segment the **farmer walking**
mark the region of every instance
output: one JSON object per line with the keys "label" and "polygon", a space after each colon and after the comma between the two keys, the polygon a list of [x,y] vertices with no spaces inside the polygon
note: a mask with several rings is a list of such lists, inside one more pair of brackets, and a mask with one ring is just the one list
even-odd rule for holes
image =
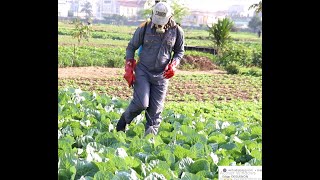
{"label": "farmer walking", "polygon": [[[151,133],[155,135],[158,133],[158,129],[162,120],[161,114],[163,110],[166,94],[168,87],[169,79],[174,76],[176,69],[184,55],[184,30],[174,21],[172,17],[174,13],[168,3],[164,2],[157,2],[153,8],[153,11],[150,23],[144,25],[147,27],[142,26],[138,27],[135,32],[126,49],[125,73],[124,77],[130,87],[133,87],[133,98],[129,105],[119,120],[116,127],[116,131],[125,131],[126,125],[132,123],[130,122],[144,110],[146,116],[145,135]],[[135,51],[143,44],[138,62],[134,59]]]}

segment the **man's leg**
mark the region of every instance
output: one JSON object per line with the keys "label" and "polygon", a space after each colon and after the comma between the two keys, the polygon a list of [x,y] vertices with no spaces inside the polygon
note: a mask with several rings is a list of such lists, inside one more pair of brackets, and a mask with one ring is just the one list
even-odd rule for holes
{"label": "man's leg", "polygon": [[162,120],[161,114],[163,110],[165,98],[168,86],[168,85],[167,81],[163,81],[165,82],[160,85],[158,84],[151,84],[150,91],[150,97],[149,106],[146,111],[146,117],[147,121],[145,129],[145,133],[146,135],[150,133],[152,133],[156,135],[160,126],[160,124]]}
{"label": "man's leg", "polygon": [[[146,76],[145,76],[139,72],[140,73],[136,73],[136,80],[134,84],[134,89],[133,98],[125,112],[122,114],[120,119],[118,122],[116,129],[118,131],[124,131],[126,126],[126,124],[130,124],[133,119],[138,115],[145,109],[148,107],[149,103],[150,88],[150,84]],[[139,71],[141,70],[136,70]]]}

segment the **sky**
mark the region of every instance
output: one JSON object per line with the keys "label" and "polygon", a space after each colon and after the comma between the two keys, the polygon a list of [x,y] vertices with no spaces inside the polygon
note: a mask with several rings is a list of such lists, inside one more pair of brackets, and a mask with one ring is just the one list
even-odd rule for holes
{"label": "sky", "polygon": [[234,5],[244,5],[246,11],[250,5],[254,4],[259,2],[261,0],[185,0],[188,5],[189,3],[189,8],[196,9],[206,10],[210,11],[214,11],[227,10],[229,6]]}

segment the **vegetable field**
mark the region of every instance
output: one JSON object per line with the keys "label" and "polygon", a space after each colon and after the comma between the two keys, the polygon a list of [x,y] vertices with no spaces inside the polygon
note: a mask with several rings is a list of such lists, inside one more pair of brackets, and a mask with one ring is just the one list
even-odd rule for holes
{"label": "vegetable field", "polygon": [[163,115],[163,120],[157,136],[151,134],[144,137],[144,127],[145,119],[143,114],[137,117],[127,128],[126,133],[115,131],[115,126],[121,114],[127,106],[129,102],[114,97],[88,92],[83,92],[79,89],[65,88],[59,90],[59,119],[58,123],[59,155],[59,179],[163,179],[217,179],[217,172],[218,166],[239,165],[261,165],[262,132],[261,123],[261,102],[237,101],[209,103],[174,103],[167,103]]}
{"label": "vegetable field", "polygon": [[[78,43],[71,37],[72,25],[59,23],[58,120],[58,172],[59,180],[176,180],[218,180],[218,166],[262,166],[262,76],[255,71],[248,70],[241,74],[228,74],[217,66],[212,70],[203,71],[195,70],[184,71],[180,68],[170,81],[160,127],[158,135],[144,135],[146,119],[144,113],[136,117],[127,128],[126,132],[116,132],[115,127],[119,118],[129,104],[133,91],[127,85],[123,77],[123,58],[127,42],[135,28],[109,25],[94,25],[95,37],[88,42],[84,41],[76,50],[74,55],[73,44]],[[250,46],[260,48],[259,39],[250,34],[241,34],[233,33],[234,39]],[[210,44],[207,40],[203,41],[200,37],[205,37],[208,32],[186,30],[187,42]],[[211,54],[195,52],[186,52],[194,57],[206,57],[214,62],[216,57]]]}

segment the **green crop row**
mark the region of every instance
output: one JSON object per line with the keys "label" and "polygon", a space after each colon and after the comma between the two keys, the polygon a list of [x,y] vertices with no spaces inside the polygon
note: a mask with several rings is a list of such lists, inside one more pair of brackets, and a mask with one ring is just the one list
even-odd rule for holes
{"label": "green crop row", "polygon": [[230,43],[225,47],[223,51],[223,55],[221,58],[217,58],[217,64],[221,66],[225,67],[231,64],[236,64],[243,67],[249,67],[253,66],[262,68],[262,47],[258,45],[250,45],[250,47],[246,46],[246,45],[234,43]]}
{"label": "green crop row", "polygon": [[58,46],[58,66],[61,67],[68,67],[73,66],[77,67],[90,66],[116,67],[122,67],[124,64],[125,49],[123,48],[118,47],[106,48],[92,47],[84,46],[77,47],[76,45],[75,47],[69,46]]}
{"label": "green crop row", "polygon": [[129,179],[169,179],[173,180],[184,179],[210,179],[217,180],[219,175],[218,166],[262,166],[262,102],[243,102],[239,101],[208,103],[169,103],[165,105],[158,135],[144,135],[146,119],[143,114],[136,117],[127,127],[125,132],[117,132],[115,128],[117,121],[130,102],[100,94],[73,89],[62,88],[58,93],[58,173],[59,179]]}
{"label": "green crop row", "polygon": [[[84,46],[99,47],[113,47],[115,46],[125,48],[128,44],[129,41],[125,40],[119,40],[107,39],[93,38],[89,38],[89,39],[87,42],[86,40],[82,41],[81,42],[80,46]],[[58,45],[63,46],[69,46],[78,45],[78,39],[74,38],[70,36],[64,35],[59,35],[58,38]]]}
{"label": "green crop row", "polygon": [[[111,32],[125,34],[131,34],[135,31],[137,27],[135,26],[125,26],[119,25],[99,24],[93,24],[92,28],[93,28],[94,31],[99,32]],[[230,32],[231,37],[234,39],[242,40],[244,41],[248,41],[261,42],[261,38],[258,37],[257,34],[253,33],[245,32]],[[184,28],[184,30],[186,38],[195,39],[206,37],[210,36],[209,35],[208,31],[204,30],[200,30]],[[66,23],[59,22],[58,25],[58,29],[66,29],[70,30],[74,29],[74,25],[69,23],[70,24]]]}
{"label": "green crop row", "polygon": [[[82,41],[81,47],[75,49],[72,46],[78,45],[77,40],[72,38],[72,26],[66,26],[60,25],[58,30],[59,36],[59,45],[58,49],[59,53],[59,67],[78,66],[97,66],[118,67],[122,67],[123,59],[125,55],[125,48],[130,40],[134,31],[133,27],[125,27],[120,27],[122,30],[118,32],[110,30],[108,25],[93,28],[92,37],[89,41]],[[239,40],[229,44],[223,51],[223,56],[218,58],[216,56],[209,53],[204,53],[193,51],[186,51],[186,55],[196,56],[201,57],[205,56],[207,57],[219,66],[223,67],[229,73],[239,73],[239,66],[244,67],[262,67],[262,50],[261,41],[251,41],[250,38],[253,39],[257,37],[250,33],[230,33],[234,38],[238,38]],[[207,32],[204,30],[186,30],[185,35],[186,42],[185,44],[189,46],[202,46],[213,47],[213,43],[207,38],[198,38],[207,36]],[[184,66],[188,69],[192,69],[195,66],[193,64]],[[255,71],[246,74],[262,74]],[[65,46],[64,49],[60,47]]]}
{"label": "green crop row", "polygon": [[[129,40],[137,27],[131,26],[119,26],[111,25],[103,24],[105,25],[99,24],[94,24],[92,27],[93,31],[91,36],[94,38],[113,39],[124,40]],[[194,46],[206,46],[210,47],[213,41],[208,40],[209,34],[206,30],[193,30],[185,29],[185,36],[186,44]],[[257,43],[261,45],[262,39],[258,37],[255,33],[239,32],[231,32],[230,35],[235,42],[244,43]],[[58,35],[72,35],[73,30],[74,28],[72,24],[68,24],[60,23],[58,27]]]}
{"label": "green crop row", "polygon": [[[124,63],[125,51],[124,47],[109,46],[105,47],[83,46],[64,46],[58,45],[58,67],[69,67],[73,66],[76,67],[91,66],[114,67],[123,67]],[[215,56],[209,53],[200,52],[194,51],[186,51],[185,55],[199,56],[203,56],[207,57],[214,62]],[[137,50],[136,52],[136,58],[137,56]]]}
{"label": "green crop row", "polygon": [[[230,34],[231,38],[235,41],[252,42],[260,43],[260,44],[262,43],[262,39],[257,36],[258,35],[254,33],[244,32],[230,32]],[[208,39],[209,35],[209,32],[205,30],[194,30],[185,29],[185,35],[186,39],[191,39],[204,40]]]}
{"label": "green crop row", "polygon": [[[129,41],[131,39],[132,35],[133,34],[127,34],[115,32],[98,32],[95,31],[91,32],[91,37],[94,38],[104,39],[121,40],[125,40]],[[72,36],[73,32],[74,32],[73,30],[65,29],[58,29],[58,35],[65,35]]]}
{"label": "green crop row", "polygon": [[[93,30],[97,32],[114,32],[126,34],[129,33],[133,33],[137,27],[135,26],[124,26],[120,25],[102,24],[93,24],[92,27]],[[67,29],[71,30],[75,28],[75,25],[71,23],[68,23],[58,22],[58,29]]]}

